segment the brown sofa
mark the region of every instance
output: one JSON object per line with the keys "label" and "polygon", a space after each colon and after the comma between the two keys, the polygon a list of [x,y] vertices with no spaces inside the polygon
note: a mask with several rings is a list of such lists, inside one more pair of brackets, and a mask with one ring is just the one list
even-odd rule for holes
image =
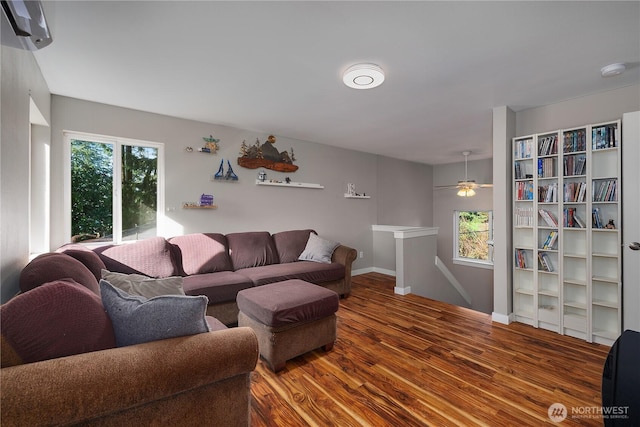
{"label": "brown sofa", "polygon": [[[1,344],[0,395],[0,413],[2,426],[81,425],[202,425],[247,426],[250,421],[250,375],[256,365],[259,352],[255,333],[249,328],[227,328],[214,318],[205,316],[206,302],[202,297],[173,297],[197,302],[202,326],[207,325],[204,332],[117,347],[116,325],[106,312],[97,277],[80,261],[66,254],[53,253],[40,256],[30,263],[21,274],[22,293],[0,307]],[[88,260],[97,258],[86,252],[73,254]]]}
{"label": "brown sofa", "polygon": [[250,374],[257,364],[258,350],[255,334],[248,328],[233,328],[218,331],[75,355],[9,367],[0,369],[1,397],[0,405],[2,426],[87,425],[105,426],[150,425],[195,426],[200,425],[233,426],[250,425]]}

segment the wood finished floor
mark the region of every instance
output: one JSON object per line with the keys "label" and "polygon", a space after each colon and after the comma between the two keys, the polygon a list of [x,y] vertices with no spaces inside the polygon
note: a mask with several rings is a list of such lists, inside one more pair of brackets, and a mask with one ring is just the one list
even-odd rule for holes
{"label": "wood finished floor", "polygon": [[[332,351],[317,350],[287,362],[286,369],[274,375],[261,360],[252,375],[252,397],[251,426],[478,426],[602,425],[602,418],[572,417],[572,408],[601,406],[601,371],[609,348],[516,323],[507,326],[491,322],[490,315],[412,295],[401,296],[393,294],[394,278],[376,273],[354,276],[351,297],[341,300],[338,315],[338,338]],[[555,402],[565,404],[570,416],[559,425],[548,419],[548,407]]]}

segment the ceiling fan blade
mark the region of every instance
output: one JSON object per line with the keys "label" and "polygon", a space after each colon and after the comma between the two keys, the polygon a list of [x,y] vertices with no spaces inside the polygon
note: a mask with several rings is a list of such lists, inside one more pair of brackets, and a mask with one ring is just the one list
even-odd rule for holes
{"label": "ceiling fan blade", "polygon": [[493,187],[493,184],[478,184],[478,187],[483,188],[489,188]]}
{"label": "ceiling fan blade", "polygon": [[441,189],[455,189],[460,187],[457,185],[443,185],[439,186],[435,186],[432,188],[440,190]]}

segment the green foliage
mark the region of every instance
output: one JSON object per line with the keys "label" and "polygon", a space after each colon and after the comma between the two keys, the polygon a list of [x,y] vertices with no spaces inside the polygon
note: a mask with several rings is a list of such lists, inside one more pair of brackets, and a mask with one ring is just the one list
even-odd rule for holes
{"label": "green foliage", "polygon": [[112,206],[113,182],[113,146],[108,144],[73,140],[71,146],[71,171],[72,235],[97,235],[101,237],[112,234],[112,225],[113,221]]}
{"label": "green foliage", "polygon": [[[109,144],[87,141],[73,140],[71,146],[72,214],[72,235],[89,235],[101,237],[113,235],[113,153],[114,147]],[[139,228],[150,228],[155,226],[157,202],[157,165],[158,149],[135,146],[122,146],[122,171],[121,190],[123,235],[136,234]]]}
{"label": "green foliage", "polygon": [[123,230],[135,229],[140,226],[155,224],[157,201],[157,149],[153,148],[134,146],[122,146],[122,212]]}
{"label": "green foliage", "polygon": [[489,260],[489,248],[488,244],[489,234],[489,216],[487,212],[459,212],[458,223],[459,227],[458,232],[459,239],[458,240],[459,244],[458,251],[459,256],[466,258],[485,260]]}

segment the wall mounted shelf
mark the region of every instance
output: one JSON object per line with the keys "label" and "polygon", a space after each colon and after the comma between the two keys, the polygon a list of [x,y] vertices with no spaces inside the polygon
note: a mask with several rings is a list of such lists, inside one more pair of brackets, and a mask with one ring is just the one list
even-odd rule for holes
{"label": "wall mounted shelf", "polygon": [[183,209],[208,209],[210,210],[217,209],[217,205],[183,205]]}
{"label": "wall mounted shelf", "polygon": [[262,181],[256,180],[256,185],[265,186],[274,186],[294,188],[303,188],[322,189],[325,187],[318,184],[312,183],[294,182],[292,181],[288,183],[286,182],[280,182]]}
{"label": "wall mounted shelf", "polygon": [[362,195],[352,195],[345,193],[344,196],[345,198],[356,199],[370,199],[371,197],[372,196]]}

